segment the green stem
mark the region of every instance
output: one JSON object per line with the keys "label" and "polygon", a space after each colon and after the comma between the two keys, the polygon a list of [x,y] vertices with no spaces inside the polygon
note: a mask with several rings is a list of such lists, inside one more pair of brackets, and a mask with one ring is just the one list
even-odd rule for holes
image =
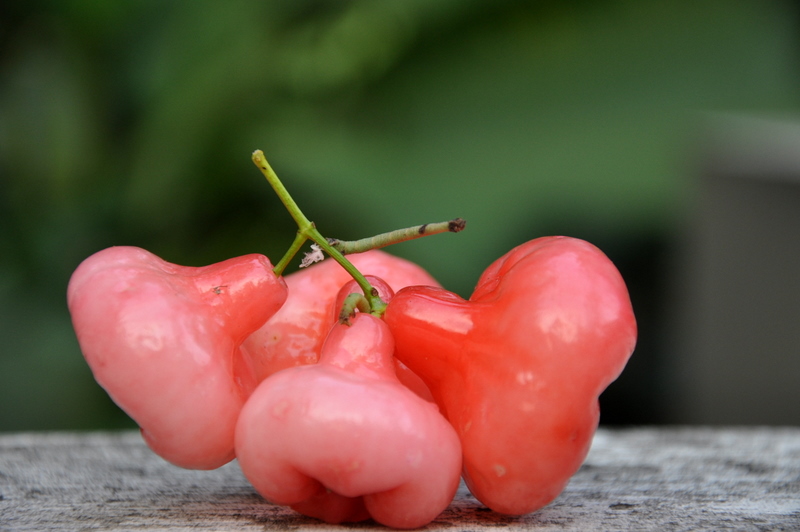
{"label": "green stem", "polygon": [[292,259],[299,251],[308,239],[306,236],[298,231],[292,244],[279,262],[274,266],[273,271],[276,276],[281,276]]}
{"label": "green stem", "polygon": [[371,313],[377,316],[382,316],[387,305],[380,297],[378,292],[368,281],[343,254],[329,244],[327,240],[314,228],[310,237],[318,246],[341,265],[356,281],[362,290],[364,295],[369,303],[371,309]]}
{"label": "green stem", "polygon": [[362,312],[370,312],[370,306],[368,301],[363,294],[351,293],[345,299],[339,315],[339,321],[344,324],[350,325],[350,319],[354,317],[356,308],[357,309]]}
{"label": "green stem", "polygon": [[370,305],[371,312],[381,316],[386,307],[386,303],[381,300],[377,292],[368,281],[343,254],[329,244],[327,239],[322,236],[313,224],[302,212],[269,164],[261,150],[255,150],[252,155],[252,160],[261,171],[295,221],[298,227],[297,236],[287,252],[273,270],[276,275],[281,275],[288,264],[307,240],[311,240],[341,265],[356,281],[362,290]]}
{"label": "green stem", "polygon": [[426,236],[448,232],[459,232],[465,228],[467,222],[460,217],[446,222],[432,223],[401,229],[354,241],[345,241],[329,238],[328,241],[332,247],[344,254],[359,253]]}
{"label": "green stem", "polygon": [[302,212],[267,161],[261,150],[255,150],[252,155],[252,160],[261,171],[295,221],[298,227],[300,232],[314,224],[302,213]]}

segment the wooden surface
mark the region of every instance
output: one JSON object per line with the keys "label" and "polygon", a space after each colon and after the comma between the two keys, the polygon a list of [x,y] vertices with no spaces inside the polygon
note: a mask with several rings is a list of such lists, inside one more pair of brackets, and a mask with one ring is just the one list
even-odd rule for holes
{"label": "wooden surface", "polygon": [[[692,428],[599,430],[588,459],[561,496],[548,507],[524,517],[509,517],[493,513],[472,498],[463,486],[449,508],[427,528],[457,530],[503,529],[508,530],[800,530],[800,428],[748,429],[724,429]],[[169,465],[147,449],[137,433],[90,433],[0,434],[0,530],[282,530],[383,529],[372,521],[344,527],[328,525],[265,502],[247,483],[235,462],[214,471],[188,471]]]}

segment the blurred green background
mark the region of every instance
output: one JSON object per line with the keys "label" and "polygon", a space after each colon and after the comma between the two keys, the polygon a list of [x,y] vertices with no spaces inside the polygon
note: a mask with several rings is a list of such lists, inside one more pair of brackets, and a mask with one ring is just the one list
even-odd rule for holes
{"label": "blurred green background", "polygon": [[603,423],[656,423],[680,421],[669,418],[670,387],[662,372],[666,355],[664,307],[672,247],[691,203],[697,121],[706,111],[784,113],[800,110],[799,17],[794,3],[763,0],[595,0],[213,1],[10,0],[0,7],[0,431],[133,427],[94,382],[74,338],[65,303],[66,283],[79,262],[101,248],[120,244],[141,246],[172,262],[198,266],[256,251],[277,260],[293,240],[294,224],[250,160],[252,150],[260,147],[311,220],[328,236],[353,239],[401,227],[460,216],[468,220],[467,231],[397,245],[391,252],[418,262],[451,289],[467,297],[483,268],[512,247],[542,234],[567,234],[592,240],[616,262],[628,282],[640,326],[640,343],[627,371],[603,396]]}

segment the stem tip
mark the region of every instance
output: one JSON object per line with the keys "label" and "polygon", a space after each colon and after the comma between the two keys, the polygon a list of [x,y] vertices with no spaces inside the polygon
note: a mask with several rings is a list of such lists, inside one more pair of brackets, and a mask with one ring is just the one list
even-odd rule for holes
{"label": "stem tip", "polygon": [[461,218],[457,218],[450,221],[448,225],[448,231],[456,233],[462,231],[466,226],[466,220]]}

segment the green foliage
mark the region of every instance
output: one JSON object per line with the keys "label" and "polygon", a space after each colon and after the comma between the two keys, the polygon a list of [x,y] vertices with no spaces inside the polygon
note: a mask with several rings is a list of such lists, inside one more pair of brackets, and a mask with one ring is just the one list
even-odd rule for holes
{"label": "green foliage", "polygon": [[121,244],[142,246],[172,262],[200,265],[255,251],[277,260],[293,240],[294,225],[250,161],[252,149],[261,148],[306,213],[327,236],[354,239],[419,223],[464,217],[469,230],[399,245],[392,251],[419,262],[450,288],[466,296],[485,265],[509,248],[554,227],[588,228],[616,243],[643,232],[668,233],[678,224],[687,197],[686,164],[698,111],[783,111],[797,109],[796,29],[790,4],[760,0],[586,1],[301,1],[297,2],[144,0],[129,2],[35,0],[0,6],[0,332],[5,341],[0,353],[0,430],[116,426],[121,419],[90,377],[70,328],[63,295],[70,274],[83,258],[104,247]]}

